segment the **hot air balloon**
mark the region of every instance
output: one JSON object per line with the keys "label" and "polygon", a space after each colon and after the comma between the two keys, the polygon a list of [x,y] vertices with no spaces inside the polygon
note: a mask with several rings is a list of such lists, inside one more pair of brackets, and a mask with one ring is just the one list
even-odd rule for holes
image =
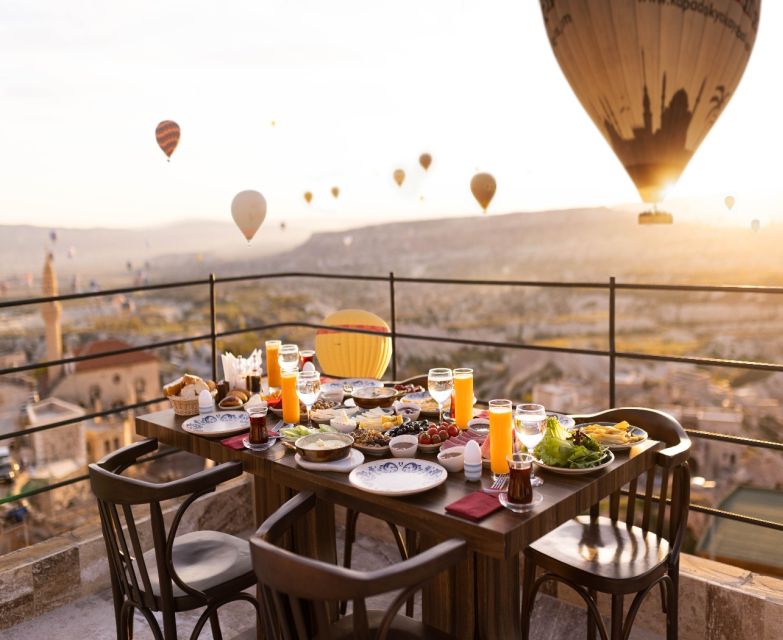
{"label": "hot air balloon", "polygon": [[339,187],[335,186],[331,188],[331,193],[335,199],[339,197],[340,191]]}
{"label": "hot air balloon", "polygon": [[728,209],[730,211],[732,210],[735,204],[735,197],[730,195],[725,197],[724,201],[725,205]]}
{"label": "hot air balloon", "polygon": [[485,213],[496,192],[496,182],[493,176],[487,173],[477,173],[471,180],[470,186],[471,192],[482,208]]}
{"label": "hot air balloon", "polygon": [[126,268],[128,272],[132,271],[133,268],[132,261],[128,260],[126,263]]}
{"label": "hot air balloon", "polygon": [[[390,361],[392,354],[391,338],[386,335],[390,331],[387,323],[377,315],[368,311],[356,309],[348,309],[335,312],[324,320],[324,324],[335,327],[335,329],[318,329],[315,340],[315,348],[318,360],[325,374],[343,377],[365,377],[378,379],[382,377]],[[362,329],[375,331],[380,335],[373,335],[357,333],[339,332],[339,327]]]}
{"label": "hot air balloon", "polygon": [[311,201],[313,196],[311,192],[308,191],[304,193],[304,198],[307,203],[310,204]]}
{"label": "hot air balloon", "polygon": [[419,160],[420,165],[427,171],[432,161],[432,156],[428,153],[424,153],[420,155]]}
{"label": "hot air balloon", "polygon": [[405,174],[404,170],[400,169],[396,169],[393,173],[393,178],[397,185],[401,187],[405,179]]}
{"label": "hot air balloon", "polygon": [[665,225],[673,223],[673,216],[671,213],[657,210],[655,207],[653,210],[640,213],[638,217],[638,224],[647,225]]}
{"label": "hot air balloon", "polygon": [[285,231],[287,226],[285,221],[281,221],[279,226],[281,231]]}
{"label": "hot air balloon", "polygon": [[232,216],[236,225],[247,239],[249,243],[263,222],[266,216],[267,205],[264,196],[259,192],[252,190],[245,190],[237,194],[232,201],[231,208]]}
{"label": "hot air balloon", "polygon": [[710,0],[709,11],[702,11],[705,2],[641,2],[637,0],[548,0],[541,3],[546,30],[555,56],[574,92],[625,168],[644,202],[655,203],[663,200],[664,190],[674,184],[734,93],[748,61],[757,33],[761,0]]}
{"label": "hot air balloon", "polygon": [[157,142],[169,160],[176,148],[180,138],[180,126],[175,122],[170,120],[166,120],[161,122],[157,125],[155,133]]}
{"label": "hot air balloon", "polygon": [[52,243],[55,243],[57,240],[57,234],[56,230],[51,230],[49,234],[50,239]]}
{"label": "hot air balloon", "polygon": [[751,223],[751,227],[754,232],[758,232],[760,229],[760,225],[761,227],[760,221],[757,219],[753,219]]}

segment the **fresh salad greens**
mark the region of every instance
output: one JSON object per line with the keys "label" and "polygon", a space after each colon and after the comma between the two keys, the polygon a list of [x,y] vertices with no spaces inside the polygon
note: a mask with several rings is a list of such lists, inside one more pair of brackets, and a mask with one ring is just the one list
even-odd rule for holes
{"label": "fresh salad greens", "polygon": [[588,468],[600,465],[606,454],[607,449],[598,444],[594,439],[578,430],[569,432],[561,425],[556,417],[551,416],[547,418],[545,436],[534,449],[534,454],[536,458],[546,465],[558,467],[578,469]]}
{"label": "fresh salad greens", "polygon": [[298,426],[287,427],[280,429],[280,433],[283,437],[291,440],[308,435],[316,433],[335,433],[337,430],[328,425],[322,425],[317,428],[312,428],[302,425],[296,425]]}

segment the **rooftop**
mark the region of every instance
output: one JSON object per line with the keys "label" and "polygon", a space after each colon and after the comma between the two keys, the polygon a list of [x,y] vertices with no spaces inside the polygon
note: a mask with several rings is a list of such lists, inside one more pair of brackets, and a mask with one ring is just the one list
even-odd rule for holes
{"label": "rooftop", "polygon": [[[159,361],[152,353],[144,351],[137,351],[128,353],[109,356],[75,363],[75,372],[81,372],[109,368],[114,369],[122,367]],[[115,339],[106,339],[89,342],[78,349],[76,355],[81,356],[132,348],[129,343]]]}

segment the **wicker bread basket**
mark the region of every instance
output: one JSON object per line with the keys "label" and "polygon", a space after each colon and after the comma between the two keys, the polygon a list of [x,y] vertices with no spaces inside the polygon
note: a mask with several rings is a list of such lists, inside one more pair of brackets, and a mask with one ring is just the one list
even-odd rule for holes
{"label": "wicker bread basket", "polygon": [[[178,396],[169,396],[168,398],[170,401],[176,415],[183,416],[194,416],[199,414],[199,406],[198,397],[190,399],[191,398],[182,398]],[[216,395],[216,391],[212,391],[211,394],[214,401]]]}

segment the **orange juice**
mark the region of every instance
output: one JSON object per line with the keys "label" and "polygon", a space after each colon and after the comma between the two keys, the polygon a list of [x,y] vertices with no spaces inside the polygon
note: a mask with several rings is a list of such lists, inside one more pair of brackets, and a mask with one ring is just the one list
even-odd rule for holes
{"label": "orange juice", "polygon": [[509,466],[506,458],[512,453],[512,435],[513,427],[512,404],[510,400],[492,400],[489,404],[489,410],[490,430],[489,434],[490,444],[490,465],[492,474],[509,474]]}
{"label": "orange juice", "polygon": [[268,386],[271,388],[281,388],[279,361],[278,361],[279,349],[281,345],[281,341],[277,340],[269,340],[265,342],[266,352],[267,366]]}
{"label": "orange juice", "polygon": [[454,390],[453,415],[457,427],[461,429],[467,429],[468,423],[472,418],[473,399],[474,395],[473,386],[473,373],[472,369],[455,369],[453,374]]}
{"label": "orange juice", "polygon": [[281,373],[282,399],[283,419],[285,423],[294,424],[298,424],[300,419],[300,411],[299,400],[297,392],[297,371]]}

